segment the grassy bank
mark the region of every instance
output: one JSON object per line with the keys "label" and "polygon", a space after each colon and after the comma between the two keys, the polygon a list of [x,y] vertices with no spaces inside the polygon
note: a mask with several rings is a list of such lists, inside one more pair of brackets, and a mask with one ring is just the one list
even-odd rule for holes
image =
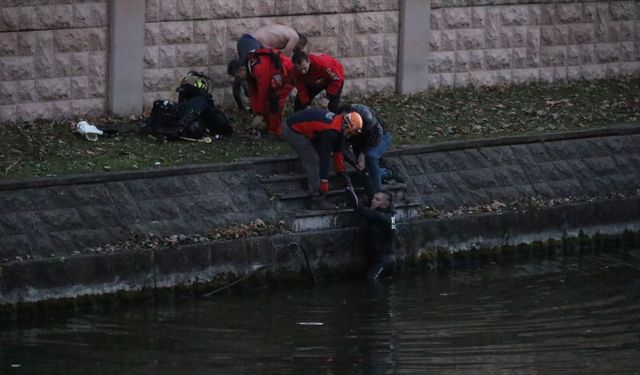
{"label": "grassy bank", "polygon": [[[612,124],[640,122],[640,78],[591,82],[577,82],[560,85],[524,85],[476,90],[460,89],[406,96],[390,95],[369,97],[362,101],[376,110],[384,120],[394,136],[394,146],[413,144],[425,144],[451,140],[506,135],[538,134],[561,130],[605,127]],[[237,131],[233,136],[207,144],[184,141],[165,143],[138,134],[137,121],[110,118],[88,119],[102,129],[110,128],[119,130],[118,135],[101,137],[97,143],[89,142],[71,132],[70,127],[76,121],[60,122],[43,121],[17,125],[1,124],[0,129],[0,178],[7,179],[41,176],[56,176],[80,173],[143,169],[198,163],[218,163],[250,157],[293,153],[288,145],[268,137],[253,141],[245,135],[251,118],[246,114],[231,112],[230,116]]]}

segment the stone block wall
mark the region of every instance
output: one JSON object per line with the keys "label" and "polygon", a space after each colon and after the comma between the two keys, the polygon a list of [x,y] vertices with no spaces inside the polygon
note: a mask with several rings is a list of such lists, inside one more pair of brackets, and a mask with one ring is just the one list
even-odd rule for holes
{"label": "stone block wall", "polygon": [[[166,236],[176,234],[208,233],[214,228],[233,224],[250,223],[258,218],[270,223],[313,215],[320,217],[319,212],[305,211],[293,201],[277,202],[264,176],[286,175],[293,170],[295,175],[303,172],[298,161],[291,157],[255,159],[220,165],[169,168],[144,171],[118,172],[0,183],[0,265],[14,261],[68,256],[98,246],[126,241],[131,233],[143,236],[150,233]],[[634,196],[636,201],[640,199],[640,130],[631,128],[615,128],[599,132],[557,134],[554,140],[552,136],[512,138],[507,144],[502,140],[467,141],[392,151],[385,158],[386,164],[405,179],[407,199],[421,206],[450,211],[477,206],[489,205],[495,201],[527,209],[527,200],[546,202],[580,197],[582,201],[605,196]],[[606,218],[615,217],[616,209],[598,209],[585,216],[585,225],[606,224]],[[341,226],[355,225],[355,219],[329,212],[322,218]],[[529,225],[529,234],[550,230],[562,232],[566,228],[562,222],[546,223],[545,230]],[[462,231],[463,237],[475,232],[473,237],[482,235],[482,227]],[[444,233],[435,233],[430,240],[449,237]],[[630,207],[637,222],[638,205]],[[500,216],[495,219],[509,224],[508,216]],[[314,225],[321,230],[327,227],[319,220]],[[289,193],[303,192],[304,188],[300,186]]]}
{"label": "stone block wall", "polygon": [[250,32],[267,23],[278,23],[288,25],[309,37],[308,51],[327,53],[340,59],[344,66],[347,79],[344,92],[362,94],[395,90],[396,79],[399,0],[248,0],[242,1],[220,0],[186,0],[170,1],[146,0],[144,93],[145,107],[149,108],[154,99],[170,97],[177,81],[189,70],[199,70],[208,73],[218,86],[215,100],[219,103],[230,106],[232,101],[229,85],[231,81],[226,72],[226,65],[236,54],[236,42],[242,34]]}
{"label": "stone block wall", "polygon": [[266,193],[257,181],[250,163],[236,163],[203,168],[184,168],[176,174],[168,170],[147,171],[135,176],[124,172],[114,179],[112,175],[98,175],[74,178],[60,184],[39,187],[15,188],[9,185],[0,185],[0,259],[47,257],[69,253],[75,250],[126,240],[130,233],[141,235],[148,233],[166,234],[179,233],[206,233],[216,226],[223,226],[232,223],[247,223],[259,218],[268,222],[275,222],[276,214]]}
{"label": "stone block wall", "polygon": [[487,205],[496,200],[504,203],[521,202],[531,198],[546,200],[556,198],[597,197],[613,192],[635,194],[640,187],[640,134],[590,138],[546,140],[539,143],[514,144],[490,147],[473,147],[473,143],[467,144],[467,148],[440,152],[403,153],[385,158],[399,174],[408,177],[407,194],[424,205],[440,209],[453,210],[460,207],[470,207]]}
{"label": "stone block wall", "polygon": [[481,86],[528,82],[553,82],[582,79],[590,80],[632,74],[640,72],[640,1],[565,1],[546,2],[533,0],[521,1],[495,1],[444,0],[432,1],[430,47],[428,62],[428,84],[430,88]]}
{"label": "stone block wall", "polygon": [[108,21],[107,0],[79,1],[67,1],[35,0],[31,1],[5,0],[0,8],[0,123],[8,123],[46,118],[60,119],[103,114],[106,110],[107,32]]}
{"label": "stone block wall", "polygon": [[[172,97],[178,79],[191,69],[208,73],[216,83],[216,102],[225,106],[232,106],[226,64],[235,54],[235,42],[244,33],[270,22],[287,24],[309,36],[308,51],[329,53],[342,60],[346,74],[345,93],[360,95],[382,91],[407,93],[433,89],[532,82],[555,82],[576,79],[595,79],[640,73],[640,1],[628,0],[595,1],[557,0],[160,0],[4,0],[0,6],[0,124],[39,119],[66,119],[106,114],[110,111],[124,115],[139,113],[156,99]],[[131,47],[114,36],[110,42],[110,33],[115,30],[111,18],[117,19],[113,4],[119,1],[125,4],[139,4],[137,16],[146,21],[136,36],[124,33],[138,47]],[[109,54],[115,51],[118,57],[139,51],[135,57],[144,67],[117,68]],[[424,24],[402,26],[407,14],[424,18]],[[122,110],[106,98],[116,96],[129,104],[143,100]],[[132,82],[129,77],[144,77],[125,91],[112,82]],[[409,90],[396,82],[414,82]],[[423,46],[414,45],[420,41],[429,41]]]}

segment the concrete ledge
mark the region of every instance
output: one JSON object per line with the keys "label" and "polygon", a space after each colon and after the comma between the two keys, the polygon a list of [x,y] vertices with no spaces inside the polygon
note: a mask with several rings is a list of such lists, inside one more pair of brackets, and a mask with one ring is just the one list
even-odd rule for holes
{"label": "concrete ledge", "polygon": [[[19,303],[43,301],[84,296],[111,294],[118,292],[134,292],[214,282],[225,283],[250,272],[257,264],[266,265],[272,278],[282,280],[307,272],[299,254],[293,254],[286,244],[297,243],[302,246],[316,275],[320,277],[362,268],[364,256],[356,228],[341,229],[197,244],[179,247],[153,249],[142,251],[60,258],[23,262],[13,262],[0,265],[0,306],[11,307]],[[554,240],[562,241],[572,237],[602,234],[613,235],[640,231],[640,197],[604,200],[540,209],[455,217],[442,220],[422,220],[401,224],[396,249],[401,264],[428,259],[427,253],[439,252],[452,253],[519,245]]]}
{"label": "concrete ledge", "polygon": [[[285,164],[296,163],[299,159],[294,155],[282,155],[273,157],[249,158],[233,162],[216,164],[188,165],[161,168],[152,170],[130,171],[90,174],[84,174],[50,178],[37,178],[0,181],[0,191],[4,191],[35,188],[88,184],[99,182],[106,182],[174,176],[255,168],[270,168],[275,164]],[[458,150],[464,149],[497,146],[547,142],[565,140],[622,135],[640,134],[640,123],[629,123],[600,128],[584,130],[559,132],[540,135],[515,136],[444,142],[431,145],[404,146],[392,149],[384,155],[395,156]]]}
{"label": "concrete ledge", "polygon": [[[180,176],[212,172],[218,172],[242,169],[248,169],[252,167],[252,160],[215,164],[189,165],[159,168],[159,169],[136,171],[128,171],[92,174],[82,174],[51,178],[36,178],[20,180],[12,180],[0,182],[0,191],[4,191],[59,186],[90,184],[106,182],[121,181],[140,179],[146,179],[173,176]],[[268,162],[266,159],[262,162]]]}
{"label": "concrete ledge", "polygon": [[539,135],[510,136],[491,138],[486,138],[458,141],[444,142],[431,145],[421,145],[401,147],[390,150],[385,155],[392,156],[407,155],[421,153],[428,153],[487,147],[539,143],[578,139],[613,136],[640,134],[640,123],[631,123],[627,124],[618,124],[608,127],[583,130],[553,132]]}

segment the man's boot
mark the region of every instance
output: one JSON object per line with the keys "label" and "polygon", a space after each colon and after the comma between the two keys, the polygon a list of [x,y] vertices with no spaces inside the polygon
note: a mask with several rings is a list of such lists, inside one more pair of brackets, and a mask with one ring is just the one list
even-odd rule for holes
{"label": "man's boot", "polygon": [[324,195],[312,195],[311,200],[309,207],[310,210],[330,210],[337,209],[335,205],[327,201]]}

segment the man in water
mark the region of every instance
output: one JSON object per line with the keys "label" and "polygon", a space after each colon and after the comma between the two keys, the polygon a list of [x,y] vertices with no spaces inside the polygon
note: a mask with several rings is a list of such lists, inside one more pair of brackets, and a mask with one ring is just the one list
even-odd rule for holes
{"label": "man in water", "polygon": [[363,237],[367,260],[367,279],[371,281],[376,281],[385,276],[391,276],[394,270],[396,264],[396,260],[393,250],[393,242],[396,230],[396,222],[395,213],[392,207],[392,194],[387,191],[379,191],[375,193],[368,207],[359,202],[356,194],[352,186],[349,183],[346,188],[347,196],[352,206],[359,215],[365,219],[365,233]]}

